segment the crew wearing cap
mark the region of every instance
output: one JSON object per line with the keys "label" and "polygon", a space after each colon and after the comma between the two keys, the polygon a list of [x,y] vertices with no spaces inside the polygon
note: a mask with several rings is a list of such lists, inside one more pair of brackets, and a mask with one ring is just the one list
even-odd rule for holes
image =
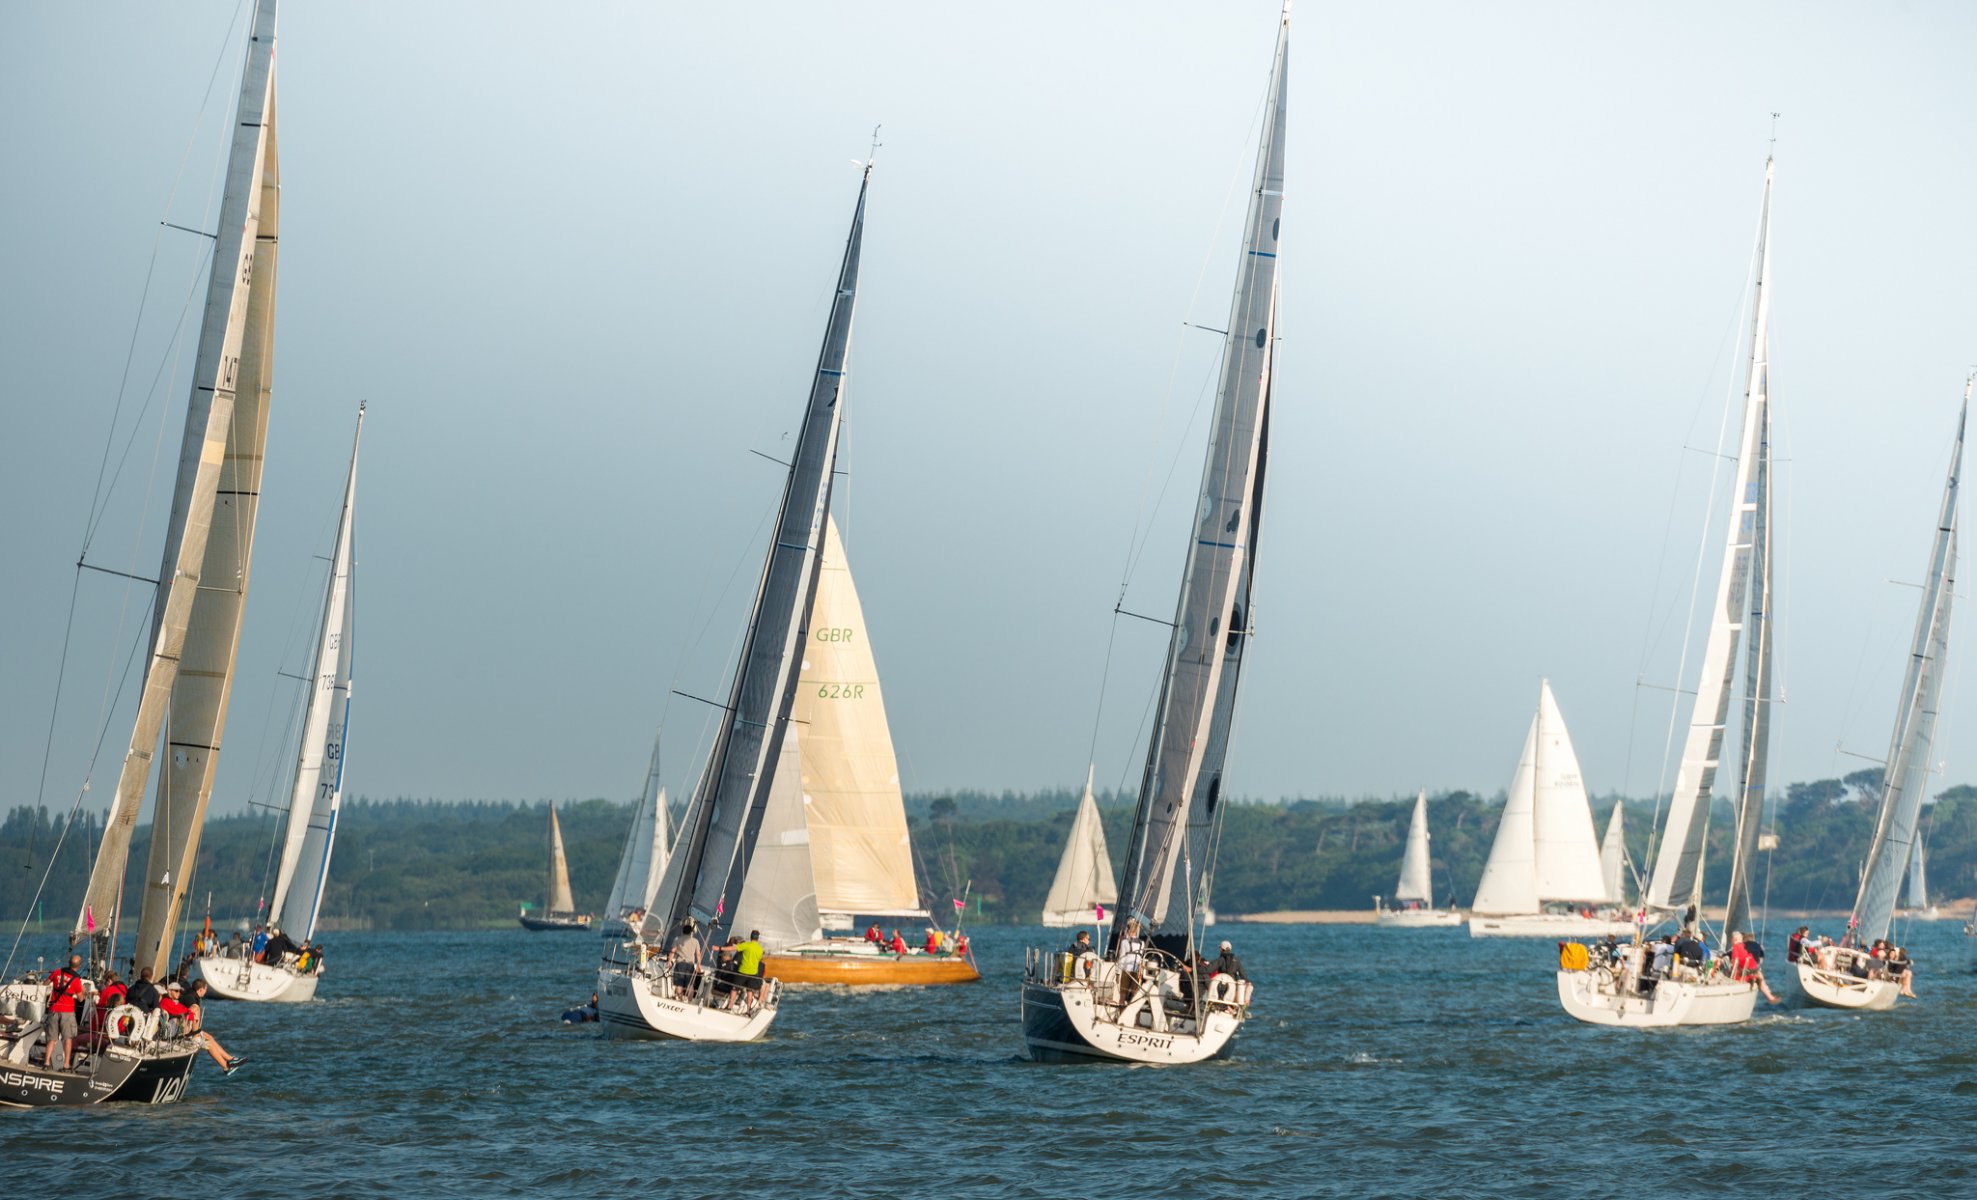
{"label": "crew wearing cap", "polygon": [[1211,965],[1211,974],[1222,974],[1233,978],[1246,980],[1246,975],[1238,957],[1234,954],[1231,942],[1223,939],[1220,944],[1218,957]]}

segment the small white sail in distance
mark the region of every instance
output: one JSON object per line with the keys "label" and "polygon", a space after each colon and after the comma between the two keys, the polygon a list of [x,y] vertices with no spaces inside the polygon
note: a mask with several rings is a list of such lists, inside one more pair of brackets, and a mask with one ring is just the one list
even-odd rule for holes
{"label": "small white sail in distance", "polygon": [[1418,796],[1413,811],[1398,883],[1394,895],[1396,901],[1416,901],[1432,903],[1432,888],[1430,864],[1430,836],[1427,825],[1426,796],[1423,789]]}
{"label": "small white sail in distance", "polygon": [[1068,927],[1097,921],[1097,906],[1117,906],[1118,891],[1093,790],[1093,768],[1088,765],[1088,778],[1045,904],[1041,923],[1048,927]]}
{"label": "small white sail in distance", "polygon": [[1625,902],[1625,871],[1626,855],[1624,837],[1624,803],[1615,801],[1601,846],[1600,857],[1602,879],[1607,889],[1609,901],[1616,904]]}

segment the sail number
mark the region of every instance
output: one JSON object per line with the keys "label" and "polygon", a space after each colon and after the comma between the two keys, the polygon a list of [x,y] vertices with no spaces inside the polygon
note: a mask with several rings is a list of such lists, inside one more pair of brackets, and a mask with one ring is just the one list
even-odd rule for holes
{"label": "sail number", "polygon": [[847,684],[827,683],[819,686],[817,695],[820,699],[835,700],[853,700],[862,699],[865,689],[865,684]]}
{"label": "sail number", "polygon": [[855,630],[850,627],[820,627],[815,634],[815,640],[825,643],[842,644],[851,642],[854,638]]}

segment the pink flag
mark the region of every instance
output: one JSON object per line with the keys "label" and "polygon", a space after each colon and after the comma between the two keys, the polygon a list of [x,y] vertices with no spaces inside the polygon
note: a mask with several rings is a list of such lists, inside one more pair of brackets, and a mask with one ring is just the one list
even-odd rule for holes
{"label": "pink flag", "polygon": [[1098,923],[1103,923],[1106,917],[1105,910],[1102,904],[1096,904],[1096,919]]}
{"label": "pink flag", "polygon": [[725,896],[717,898],[717,904],[715,912],[715,916],[717,919],[724,914]]}
{"label": "pink flag", "polygon": [[957,912],[965,912],[966,905],[964,900],[957,898],[952,901]]}
{"label": "pink flag", "polygon": [[86,932],[94,933],[95,923],[93,917],[93,909],[90,905],[86,904],[85,909],[85,920]]}

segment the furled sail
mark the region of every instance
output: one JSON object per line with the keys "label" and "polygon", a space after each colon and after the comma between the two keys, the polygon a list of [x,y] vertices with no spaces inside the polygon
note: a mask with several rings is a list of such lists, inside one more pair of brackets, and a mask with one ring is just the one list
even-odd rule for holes
{"label": "furled sail", "polygon": [[1284,184],[1288,24],[1279,33],[1202,480],[1134,825],[1126,859],[1122,906],[1115,920],[1115,935],[1134,914],[1157,930],[1172,925],[1174,915],[1190,927],[1212,869],[1212,848],[1224,787],[1222,772],[1235,708],[1237,680],[1250,629],[1250,597],[1263,484],[1276,313],[1277,258]]}
{"label": "furled sail", "polygon": [[131,837],[160,738],[166,743],[152,815],[152,837],[143,890],[134,965],[164,975],[172,965],[170,940],[190,879],[220,746],[247,586],[271,382],[279,188],[273,69],[277,0],[258,0],[249,35],[178,468],[154,608],[153,628],[138,711],[75,933],[95,933],[117,911]]}
{"label": "furled sail", "polygon": [[1865,944],[1887,936],[1900,883],[1916,844],[1916,829],[1931,773],[1931,749],[1941,690],[1954,589],[1958,514],[1957,499],[1970,387],[1967,383],[1914,633],[1882,784],[1882,801],[1862,883],[1853,910],[1855,935]]}
{"label": "furled sail", "polygon": [[1088,778],[1042,912],[1042,924],[1048,927],[1067,927],[1096,922],[1098,905],[1116,906],[1118,891],[1093,790],[1093,770],[1088,766]]}
{"label": "furled sail", "polygon": [[827,518],[823,554],[805,642],[793,714],[802,731],[802,781],[817,908],[826,913],[874,916],[922,916],[898,769],[868,628],[836,524]]}
{"label": "furled sail", "polygon": [[1432,902],[1432,886],[1430,862],[1430,837],[1428,829],[1425,789],[1418,796],[1413,810],[1398,883],[1394,895],[1397,901]]}
{"label": "furled sail", "polygon": [[748,623],[746,637],[716,739],[688,809],[661,886],[662,898],[641,928],[645,937],[655,937],[690,913],[707,922],[735,908],[763,819],[792,711],[810,607],[816,588],[838,441],[840,406],[854,308],[865,205],[872,168],[866,165],[826,329],[767,557]]}
{"label": "furled sail", "polygon": [[360,406],[348,477],[338,524],[295,776],[293,783],[281,858],[270,906],[281,929],[294,940],[313,937],[333,843],[342,790],[347,723],[351,691],[352,635],[354,623],[354,505],[357,459],[364,412]]}
{"label": "furled sail", "polygon": [[547,912],[552,915],[574,914],[575,906],[560,825],[554,806],[551,804],[549,830],[549,868],[546,901]]}
{"label": "furled sail", "polygon": [[1624,804],[1616,801],[1609,819],[1600,850],[1601,876],[1611,902],[1624,903],[1626,898],[1625,887],[1625,870],[1626,856],[1624,834]]}
{"label": "furled sail", "polygon": [[[1704,839],[1728,719],[1736,653],[1753,606],[1762,620],[1751,665],[1768,658],[1768,616],[1761,604],[1748,605],[1754,575],[1768,585],[1769,563],[1768,432],[1769,428],[1768,349],[1770,256],[1768,236],[1774,163],[1767,159],[1758,237],[1755,293],[1745,395],[1731,496],[1732,507],[1690,719],[1667,820],[1654,859],[1647,904],[1664,910],[1701,902]],[[1768,738],[1769,670],[1765,664],[1746,683],[1746,721],[1745,756],[1740,764],[1739,833],[1754,850],[1758,821],[1748,794],[1754,785],[1761,806]]]}

